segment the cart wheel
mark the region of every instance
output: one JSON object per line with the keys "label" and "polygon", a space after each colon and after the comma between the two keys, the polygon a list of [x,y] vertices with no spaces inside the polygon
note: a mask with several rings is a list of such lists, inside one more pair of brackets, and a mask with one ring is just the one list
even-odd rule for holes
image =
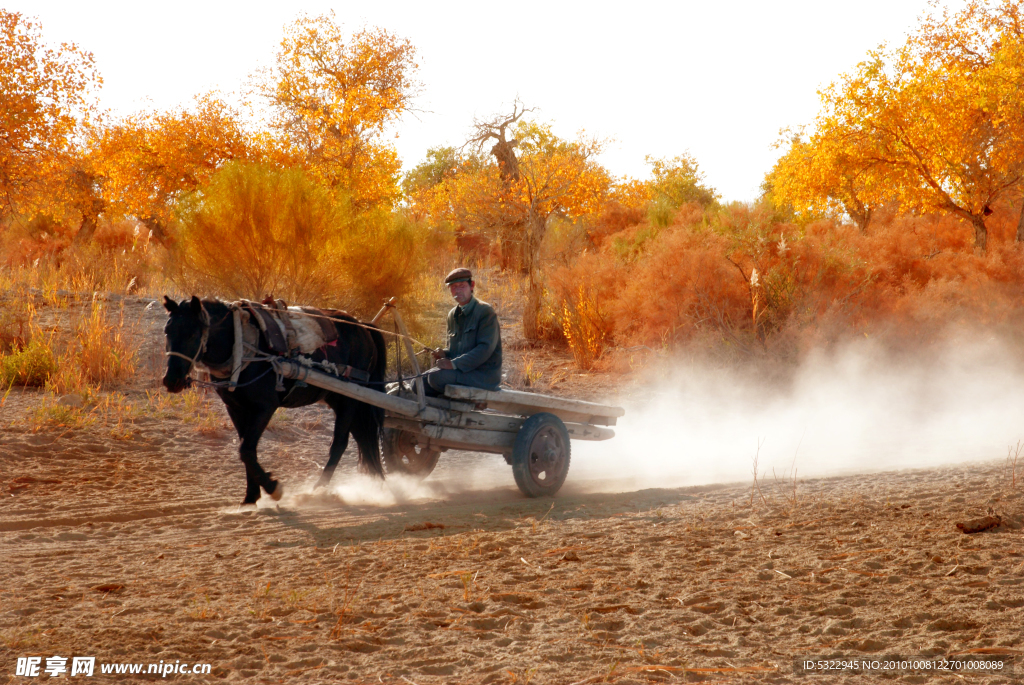
{"label": "cart wheel", "polygon": [[385,428],[383,432],[383,460],[388,473],[399,473],[421,478],[425,478],[433,471],[440,457],[440,451],[427,449],[417,444],[413,434],[408,432],[390,428]]}
{"label": "cart wheel", "polygon": [[538,413],[528,418],[519,430],[514,444],[512,460],[514,478],[519,489],[527,496],[534,497],[553,495],[560,489],[566,478],[570,463],[570,439],[563,422],[555,415],[548,413]]}

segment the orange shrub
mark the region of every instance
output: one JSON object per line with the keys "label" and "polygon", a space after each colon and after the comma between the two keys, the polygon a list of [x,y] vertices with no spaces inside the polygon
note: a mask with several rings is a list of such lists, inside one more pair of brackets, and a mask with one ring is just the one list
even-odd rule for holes
{"label": "orange shrub", "polygon": [[[827,219],[802,226],[778,222],[769,207],[733,204],[711,213],[687,204],[677,211],[670,225],[661,228],[647,220],[635,220],[604,236],[600,243],[550,276],[549,284],[556,311],[563,311],[563,333],[576,353],[571,331],[580,292],[592,293],[604,342],[620,346],[680,344],[703,332],[746,350],[763,349],[782,354],[799,353],[856,334],[883,335],[894,343],[917,344],[924,338],[940,336],[953,325],[998,328],[1024,333],[1024,248],[1014,243],[1017,214],[1002,206],[993,217],[989,252],[983,254],[973,251],[973,228],[952,216],[901,216],[881,211],[866,232]],[[617,210],[611,209],[602,218],[606,225]]]}
{"label": "orange shrub", "polygon": [[594,296],[581,284],[562,304],[562,332],[578,366],[583,369],[590,369],[602,353],[604,346],[604,335],[600,313]]}

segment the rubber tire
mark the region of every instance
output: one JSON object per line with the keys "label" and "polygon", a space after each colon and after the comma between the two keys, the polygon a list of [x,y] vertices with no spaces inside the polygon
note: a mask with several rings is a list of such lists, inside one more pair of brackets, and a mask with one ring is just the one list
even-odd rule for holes
{"label": "rubber tire", "polygon": [[[528,497],[554,496],[562,486],[567,476],[571,458],[571,447],[569,435],[562,420],[550,413],[538,413],[528,418],[518,432],[513,448],[512,463],[513,473],[517,486]],[[561,445],[555,447],[564,449],[564,460],[560,465],[560,469],[540,482],[531,474],[530,463],[532,448],[537,438],[560,440]]]}
{"label": "rubber tire", "polygon": [[392,428],[384,428],[382,438],[382,456],[386,474],[401,474],[424,480],[435,469],[440,457],[440,451],[424,451],[424,458],[414,463],[409,461],[407,457],[403,458],[399,443],[403,431]]}

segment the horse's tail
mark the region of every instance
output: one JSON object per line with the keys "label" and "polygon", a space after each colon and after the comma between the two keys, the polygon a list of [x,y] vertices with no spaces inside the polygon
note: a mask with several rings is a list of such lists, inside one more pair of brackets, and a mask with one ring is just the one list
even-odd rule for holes
{"label": "horse's tail", "polygon": [[[376,351],[374,362],[369,370],[370,378],[370,387],[384,393],[384,382],[387,366],[387,347],[382,333],[375,328],[363,329],[368,330]],[[379,446],[382,444],[384,427],[384,408],[366,404],[366,408],[370,415],[374,427],[375,435],[374,443],[378,446],[368,458],[369,462],[367,465],[383,479],[384,473]]]}

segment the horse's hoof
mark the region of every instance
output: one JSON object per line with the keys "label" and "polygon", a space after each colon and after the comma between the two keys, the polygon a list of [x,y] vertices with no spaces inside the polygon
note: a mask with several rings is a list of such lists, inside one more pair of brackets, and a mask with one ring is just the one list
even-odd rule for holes
{"label": "horse's hoof", "polygon": [[241,508],[248,508],[250,507],[255,508],[257,505],[255,499],[251,499],[247,497],[247,498],[242,501],[239,506]]}
{"label": "horse's hoof", "polygon": [[268,493],[274,501],[278,501],[282,498],[283,494],[283,486],[280,482],[276,482],[275,486],[273,491]]}

